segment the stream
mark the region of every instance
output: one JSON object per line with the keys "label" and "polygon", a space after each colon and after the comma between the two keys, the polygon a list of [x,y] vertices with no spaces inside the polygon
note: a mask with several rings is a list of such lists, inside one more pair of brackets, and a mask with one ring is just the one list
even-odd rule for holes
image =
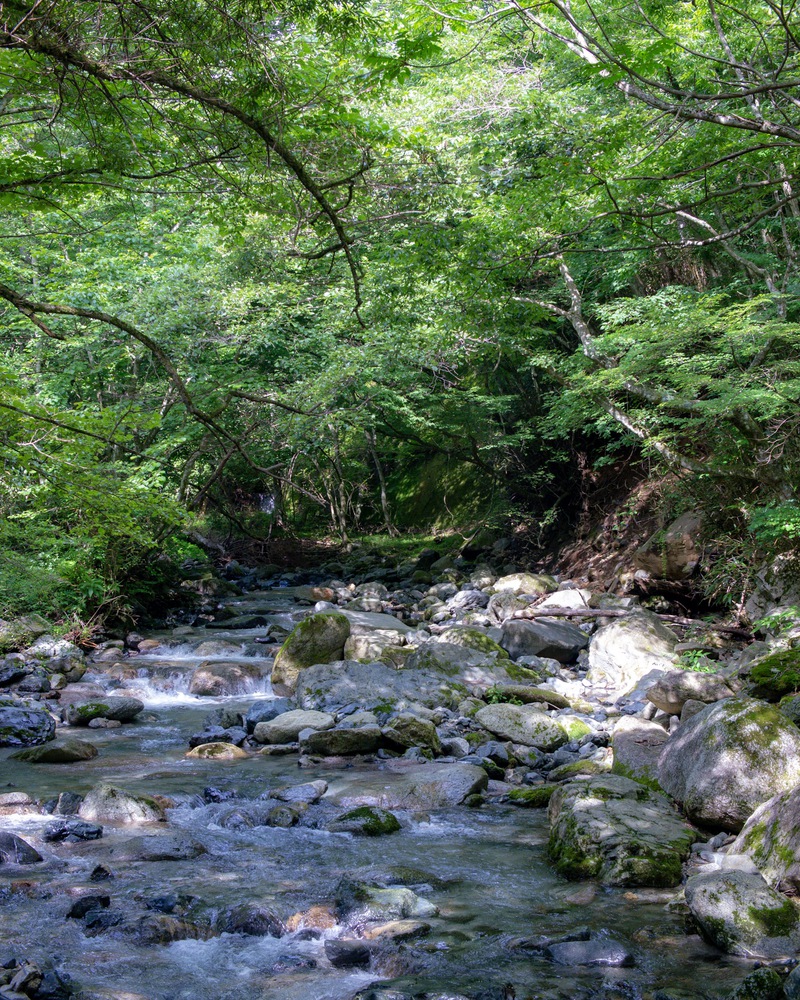
{"label": "stream", "polygon": [[[415,814],[397,811],[403,829],[388,837],[357,837],[320,828],[341,811],[334,800],[362,782],[386,781],[377,763],[298,767],[298,757],[253,755],[244,760],[187,759],[188,740],[214,708],[231,707],[244,712],[257,700],[272,699],[268,678],[252,684],[253,690],[224,698],[195,697],[187,693],[191,669],[210,657],[194,652],[199,644],[213,638],[241,644],[241,660],[260,667],[267,678],[271,661],[255,640],[265,628],[230,630],[202,627],[157,634],[170,650],[126,659],[126,677],[113,679],[99,664],[82,679],[141,698],[146,708],[136,721],[115,729],[61,729],[58,734],[91,740],[99,756],[79,764],[30,764],[3,758],[1,791],[24,791],[37,800],[49,800],[66,791],[84,794],[100,781],[169,800],[168,823],[105,828],[102,839],[76,843],[48,843],[41,836],[52,815],[12,813],[1,818],[1,828],[21,835],[45,857],[43,865],[3,865],[0,887],[0,956],[13,952],[39,963],[49,961],[72,978],[80,997],[161,1000],[349,1000],[354,997],[400,998],[406,995],[487,1000],[506,998],[671,998],[721,995],[739,982],[752,964],[721,954],[684,930],[684,918],[665,909],[676,890],[619,890],[559,878],[547,862],[547,811],[490,803],[476,809],[460,807]],[[78,895],[97,891],[110,894],[114,909],[140,909],[169,897],[198,896],[210,910],[257,900],[296,928],[278,938],[226,933],[206,940],[180,940],[165,944],[139,944],[107,934],[87,937],[83,922],[64,916]],[[376,945],[368,969],[334,968],[325,956],[325,941],[344,933],[336,923],[309,934],[307,921],[291,916],[332,905],[341,878],[377,874],[387,883],[406,885],[439,908],[426,936]],[[623,942],[636,958],[632,968],[558,966],[520,944],[520,939],[562,935],[586,926]],[[265,800],[268,790],[319,779],[330,786],[320,803],[309,806],[301,824],[287,829],[262,825],[275,800]],[[181,860],[137,860],[126,845],[143,836],[190,838],[207,852]],[[266,608],[273,624],[287,630],[307,612],[289,596],[265,591],[239,603],[241,614]],[[113,874],[100,884],[90,878],[97,865],[105,865]]]}

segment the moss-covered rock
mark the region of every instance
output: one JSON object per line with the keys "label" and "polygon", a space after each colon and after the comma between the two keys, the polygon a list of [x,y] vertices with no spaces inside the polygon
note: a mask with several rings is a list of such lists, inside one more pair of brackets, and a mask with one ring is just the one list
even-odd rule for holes
{"label": "moss-covered rock", "polygon": [[436,754],[441,754],[441,744],[435,726],[430,722],[409,714],[401,714],[390,721],[383,731],[383,736],[392,747],[402,750],[414,747],[421,747],[429,749]]}
{"label": "moss-covered rock", "polygon": [[8,621],[0,620],[0,653],[22,650],[35,640],[49,631],[50,627],[47,621],[37,614],[31,614]]}
{"label": "moss-covered rock", "polygon": [[725,1000],[785,1000],[786,996],[781,976],[774,969],[763,967],[753,971],[730,993],[726,996]]}
{"label": "moss-covered rock", "polygon": [[610,768],[608,765],[599,761],[589,760],[578,760],[561,765],[548,772],[548,778],[553,781],[559,782],[582,776],[589,776],[600,775],[609,772]]}
{"label": "moss-covered rock", "polygon": [[558,590],[558,583],[549,575],[521,572],[507,575],[496,580],[492,588],[495,593],[506,592],[516,595],[527,594],[540,596]]}
{"label": "moss-covered rock", "polygon": [[342,659],[345,643],[349,636],[351,627],[348,618],[341,614],[323,612],[311,615],[300,622],[287,637],[275,658],[272,671],[272,685],[275,692],[282,695],[294,694],[300,672],[313,665],[328,663]]}
{"label": "moss-covered rock", "polygon": [[759,807],[748,819],[731,848],[731,852],[748,854],[766,879],[773,885],[779,884],[786,889],[800,890],[800,785],[769,799]]}
{"label": "moss-covered rock", "polygon": [[612,772],[639,782],[657,791],[662,791],[658,778],[658,764],[661,752],[669,737],[668,733],[659,725],[634,716],[625,716],[619,720],[615,729],[612,742],[613,752]]}
{"label": "moss-covered rock", "polygon": [[49,712],[32,708],[7,700],[0,703],[0,746],[32,746],[49,742],[55,738],[55,721]]}
{"label": "moss-covered rock", "polygon": [[11,758],[31,763],[72,763],[92,759],[98,755],[98,750],[93,744],[77,739],[60,739],[40,745],[29,747],[11,754]]}
{"label": "moss-covered rock", "polygon": [[507,798],[509,803],[524,808],[542,808],[548,805],[551,797],[557,786],[553,784],[548,783],[535,786],[516,788],[509,792]]}
{"label": "moss-covered rock", "polygon": [[570,740],[564,727],[560,725],[558,719],[552,719],[535,705],[524,705],[520,706],[502,703],[484,707],[476,713],[475,720],[487,730],[500,738],[547,752],[552,752]]}
{"label": "moss-covered rock", "polygon": [[677,816],[667,799],[628,779],[613,774],[560,786],[552,795],[548,810],[550,825],[549,851],[558,872],[568,878],[597,878],[607,885],[665,887],[680,884],[683,861],[696,837],[695,831]]}
{"label": "moss-covered rock", "polygon": [[98,822],[107,822],[125,824],[134,824],[146,822],[162,822],[166,820],[164,809],[154,797],[133,793],[108,784],[102,784],[93,788],[85,797],[78,810],[78,815],[83,819]]}
{"label": "moss-covered rock", "polygon": [[659,758],[658,779],[662,787],[682,804],[689,818],[703,825],[738,832],[755,809],[773,795],[789,790],[800,782],[800,731],[776,708],[764,702],[745,697],[736,697],[710,705],[685,722],[665,745]]}
{"label": "moss-covered rock", "polygon": [[65,721],[72,726],[88,726],[91,721],[96,718],[103,718],[123,722],[130,722],[144,710],[144,704],[140,700],[132,697],[118,697],[111,696],[100,699],[68,705],[65,714]]}
{"label": "moss-covered rock", "polygon": [[401,826],[396,816],[390,811],[374,806],[362,806],[340,815],[326,827],[331,832],[344,832],[359,836],[375,837],[391,834],[399,831]]}
{"label": "moss-covered rock", "polygon": [[687,881],[685,890],[686,900],[694,918],[706,938],[723,951],[744,957],[775,959],[795,955],[800,947],[800,910],[785,897],[770,887],[759,874],[736,871],[722,871],[692,876]]}
{"label": "moss-covered rock", "polygon": [[441,641],[472,649],[488,655],[493,655],[504,660],[509,656],[504,649],[482,629],[474,626],[458,626],[447,630],[441,634]]}
{"label": "moss-covered rock", "polygon": [[751,664],[749,670],[749,692],[752,696],[775,703],[785,696],[800,691],[800,649],[788,649],[775,652]]}

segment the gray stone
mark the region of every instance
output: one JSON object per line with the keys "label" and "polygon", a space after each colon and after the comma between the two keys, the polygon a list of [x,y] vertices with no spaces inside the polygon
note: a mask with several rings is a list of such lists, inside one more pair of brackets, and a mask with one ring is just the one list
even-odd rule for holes
{"label": "gray stone", "polygon": [[258,723],[255,727],[253,736],[256,741],[263,744],[283,744],[295,742],[303,729],[322,730],[331,729],[335,723],[334,717],[327,713],[310,710],[299,709],[284,713],[271,721]]}
{"label": "gray stone", "polygon": [[784,1000],[791,999],[792,995],[788,990],[784,993],[784,982],[774,969],[763,967],[757,969],[751,973],[730,993],[726,996],[725,1000]]}
{"label": "gray stone", "polygon": [[630,967],[635,965],[634,957],[624,945],[610,938],[595,937],[585,941],[569,941],[555,943],[544,948],[544,955],[556,964],[568,966],[597,966]]}
{"label": "gray stone", "polygon": [[326,756],[350,756],[372,754],[383,746],[383,737],[380,727],[376,725],[369,725],[361,727],[329,729],[312,733],[304,742],[303,747],[307,752],[317,755]]}
{"label": "gray stone", "polygon": [[144,704],[140,700],[132,697],[119,697],[109,696],[101,699],[80,703],[68,705],[66,709],[65,720],[70,726],[88,726],[93,719],[102,718],[120,722],[126,722],[131,721],[144,710]]}
{"label": "gray stone", "polygon": [[93,744],[77,739],[58,739],[48,743],[20,750],[10,755],[14,759],[25,761],[31,763],[70,763],[92,759],[97,756],[98,750]]}
{"label": "gray stone", "polygon": [[655,614],[637,609],[603,626],[595,633],[589,646],[589,669],[585,683],[598,694],[613,701],[626,694],[643,681],[655,682],[665,673],[675,668],[677,656],[674,649],[679,639]]}
{"label": "gray stone", "polygon": [[328,789],[328,783],[322,779],[302,784],[275,789],[269,792],[269,797],[283,802],[313,804],[317,802],[324,796]]}
{"label": "gray stone", "polygon": [[208,660],[200,664],[192,674],[189,686],[189,694],[214,697],[244,693],[262,679],[261,667],[257,663],[214,661]]}
{"label": "gray stone", "polygon": [[658,775],[658,763],[662,750],[670,735],[657,723],[649,722],[635,716],[625,716],[620,719],[614,731],[612,743],[614,759],[611,772],[618,774],[659,790]]}
{"label": "gray stone", "polygon": [[326,957],[334,968],[366,968],[370,962],[370,948],[363,940],[338,938],[325,940],[324,948]]}
{"label": "gray stone", "polygon": [[761,875],[735,871],[721,871],[693,876],[687,880],[685,891],[686,900],[692,914],[704,934],[715,946],[728,953],[748,958],[774,959],[795,956],[800,946],[800,911],[785,897],[771,888]]}
{"label": "gray stone", "polygon": [[578,655],[589,643],[589,636],[574,624],[548,619],[537,619],[531,620],[513,619],[504,623],[500,644],[514,661],[523,656],[541,656],[555,659],[562,663],[572,663],[577,659]]}
{"label": "gray stone", "polygon": [[730,853],[746,853],[752,858],[761,873],[770,884],[777,885],[797,895],[800,890],[800,784],[789,790],[774,796],[757,808],[747,820],[730,849]]}
{"label": "gray stone", "polygon": [[437,907],[408,888],[401,886],[385,887],[364,882],[355,881],[344,877],[336,888],[336,907],[339,918],[349,926],[356,928],[372,922],[405,919],[426,919],[438,914]]}
{"label": "gray stone", "polygon": [[546,575],[520,572],[503,576],[496,580],[492,587],[495,592],[508,592],[516,595],[527,594],[539,596],[557,590],[557,582],[551,577]]}
{"label": "gray stone", "polygon": [[400,823],[392,812],[375,806],[360,806],[337,817],[327,825],[328,832],[347,833],[358,836],[376,837],[398,832],[401,828]]}
{"label": "gray stone", "polygon": [[481,726],[500,738],[548,752],[555,750],[569,741],[570,737],[556,719],[552,719],[536,705],[532,704],[520,706],[502,703],[494,705],[488,705],[478,711],[474,717]]}
{"label": "gray stone", "polygon": [[199,842],[180,834],[163,834],[165,835],[141,836],[134,837],[113,846],[112,853],[114,862],[153,862],[193,860],[207,853],[206,848]]}
{"label": "gray stone", "polygon": [[55,738],[55,721],[49,713],[42,710],[0,703],[0,746],[31,746],[45,743]]}
{"label": "gray stone", "polygon": [[331,797],[345,808],[367,805],[390,809],[422,810],[451,807],[461,804],[467,796],[486,790],[489,778],[483,768],[469,764],[457,763],[436,763],[420,764],[397,760],[388,762],[383,770],[375,774],[342,775],[336,791]]}
{"label": "gray stone", "polygon": [[25,864],[37,863],[43,860],[41,856],[34,848],[21,838],[12,833],[0,830],[0,863]]}
{"label": "gray stone", "polygon": [[108,784],[101,784],[89,791],[78,809],[78,816],[89,821],[129,824],[164,821],[166,817],[163,809],[154,799],[126,791]]}
{"label": "gray stone", "polygon": [[409,714],[402,714],[392,718],[383,731],[383,736],[392,747],[403,750],[415,747],[428,748],[437,754],[441,753],[441,744],[435,726],[430,722]]}
{"label": "gray stone", "polygon": [[703,825],[738,832],[754,810],[771,796],[789,790],[800,782],[800,732],[775,707],[751,698],[738,697],[711,704],[684,723],[665,745],[659,761],[658,778],[662,787],[682,805],[690,819]]}
{"label": "gray stone", "polygon": [[683,858],[687,857],[696,834],[674,811],[666,797],[650,790],[638,783],[617,775],[606,775],[559,786],[551,796],[548,811],[550,826],[549,852],[559,873],[569,878],[596,878],[608,885],[665,887],[680,884]]}
{"label": "gray stone", "polygon": [[252,734],[257,723],[270,721],[293,708],[293,701],[288,698],[276,698],[257,702],[250,707],[244,720],[245,729],[248,734]]}
{"label": "gray stone", "polygon": [[30,614],[8,621],[0,620],[0,653],[15,650],[21,649],[39,637],[47,633],[50,626],[48,622],[40,616],[35,614]]}
{"label": "gray stone", "polygon": [[325,612],[318,614],[313,614],[301,621],[289,635],[276,656],[272,670],[272,687],[278,695],[290,695],[294,693],[301,671],[316,664],[327,663],[341,659],[351,627],[350,620],[342,614]]}
{"label": "gray stone", "polygon": [[647,698],[659,709],[670,715],[680,715],[686,700],[693,700],[705,703],[713,703],[733,696],[734,693],[724,678],[713,674],[682,670],[675,670],[667,673],[648,689]]}

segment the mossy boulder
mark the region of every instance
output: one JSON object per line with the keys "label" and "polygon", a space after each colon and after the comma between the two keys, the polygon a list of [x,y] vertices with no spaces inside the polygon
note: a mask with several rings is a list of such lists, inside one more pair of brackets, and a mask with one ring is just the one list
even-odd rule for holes
{"label": "mossy boulder", "polygon": [[506,575],[497,579],[491,589],[496,593],[502,592],[516,595],[527,594],[539,596],[558,590],[558,585],[552,576],[523,572]]}
{"label": "mossy boulder", "polygon": [[800,691],[800,649],[788,649],[775,652],[751,664],[749,668],[749,686],[748,691],[752,696],[771,702],[776,702],[785,696]]}
{"label": "mossy boulder", "polygon": [[410,714],[402,714],[391,719],[383,731],[383,735],[386,740],[393,748],[403,750],[415,747],[421,747],[429,749],[436,754],[441,754],[441,743],[435,727],[432,723]]}
{"label": "mossy boulder", "polygon": [[389,811],[375,806],[362,806],[342,814],[328,824],[327,829],[331,832],[344,832],[359,836],[376,837],[398,832],[401,826],[395,815]]}
{"label": "mossy boulder", "polygon": [[93,759],[98,755],[97,747],[90,743],[76,739],[60,739],[40,745],[25,748],[10,755],[14,759],[32,763],[71,763]]}
{"label": "mossy boulder", "polygon": [[83,819],[91,821],[117,823],[125,825],[152,822],[163,822],[167,819],[164,810],[154,797],[130,792],[109,784],[100,784],[89,791],[78,809],[78,815]]}
{"label": "mossy boulder", "polygon": [[664,746],[659,759],[658,780],[664,790],[682,804],[689,818],[701,825],[738,832],[755,809],[773,795],[788,791],[800,782],[800,732],[775,706],[747,697],[736,697],[709,705],[683,724]]}
{"label": "mossy boulder", "polygon": [[604,774],[610,771],[610,766],[603,762],[592,760],[579,760],[563,764],[548,772],[548,778],[553,781],[559,782],[583,776],[592,776]]}
{"label": "mossy boulder", "polygon": [[287,637],[275,658],[272,670],[272,685],[275,692],[281,695],[292,695],[296,689],[298,677],[301,671],[316,664],[325,664],[342,659],[346,642],[350,634],[351,625],[347,617],[338,613],[321,612],[309,616],[301,621]]}
{"label": "mossy boulder", "polygon": [[45,743],[55,738],[55,721],[49,712],[8,701],[0,703],[0,746],[32,746]]}
{"label": "mossy boulder", "polygon": [[770,883],[792,891],[796,894],[800,891],[800,785],[769,799],[757,808],[747,821],[730,849],[732,853],[746,853],[751,857],[761,873]]}
{"label": "mossy boulder", "polygon": [[144,709],[144,704],[138,699],[131,697],[118,697],[110,696],[104,698],[66,706],[65,721],[72,726],[88,726],[91,721],[96,718],[103,718],[123,722],[129,722],[136,718]]}
{"label": "mossy boulder", "polygon": [[686,670],[669,671],[647,690],[647,698],[658,708],[670,715],[680,715],[686,701],[692,700],[710,703],[731,697],[734,693],[724,678],[717,675]]}
{"label": "mossy boulder", "polygon": [[467,648],[489,655],[494,654],[497,658],[508,659],[508,654],[498,642],[490,637],[484,630],[474,626],[456,626],[441,633],[440,641]]}
{"label": "mossy boulder", "polygon": [[658,780],[658,763],[662,751],[669,738],[668,733],[659,725],[634,716],[624,716],[618,722],[612,738],[613,756],[612,772],[639,782],[657,791],[662,790]]}
{"label": "mossy boulder", "polygon": [[670,887],[681,883],[682,861],[686,858],[697,835],[694,830],[677,815],[666,798],[629,779],[611,774],[560,786],[552,795],[548,809],[550,827],[549,852],[558,872],[568,878],[597,878],[606,885]]}
{"label": "mossy boulder", "polygon": [[551,752],[568,742],[570,738],[558,719],[552,719],[536,705],[516,705],[501,703],[484,707],[475,714],[474,718],[483,728],[502,739],[526,746],[534,747],[545,752]]}
{"label": "mossy boulder", "polygon": [[24,648],[41,636],[47,634],[50,628],[49,623],[38,614],[30,614],[8,621],[0,620],[0,653],[16,651]]}
{"label": "mossy boulder", "polygon": [[553,784],[547,783],[535,786],[515,788],[508,793],[507,798],[509,803],[522,808],[542,808],[548,805],[551,797],[557,786]]}
{"label": "mossy boulder", "polygon": [[760,874],[725,870],[717,872],[695,875],[687,880],[685,891],[686,900],[692,915],[706,938],[723,952],[747,958],[776,959],[795,956],[800,948],[800,910],[784,896],[770,887]]}
{"label": "mossy boulder", "polygon": [[784,992],[784,987],[782,978],[775,970],[767,967],[761,967],[752,972],[730,993],[726,996],[725,1000],[786,1000],[788,994]]}
{"label": "mossy boulder", "polygon": [[189,693],[198,696],[217,697],[245,693],[250,690],[262,680],[262,673],[258,664],[238,661],[218,661],[208,660],[199,664],[192,674],[189,686]]}

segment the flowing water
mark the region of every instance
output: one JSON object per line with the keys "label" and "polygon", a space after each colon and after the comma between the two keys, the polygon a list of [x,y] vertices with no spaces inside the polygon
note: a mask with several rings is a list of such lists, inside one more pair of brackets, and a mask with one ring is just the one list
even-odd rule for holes
{"label": "flowing water", "polygon": [[[49,815],[13,815],[0,818],[0,827],[23,835],[46,857],[43,865],[3,867],[0,888],[0,954],[11,948],[33,961],[51,958],[91,996],[156,1000],[278,1000],[345,1000],[373,983],[389,981],[400,993],[496,998],[649,997],[660,988],[683,988],[686,996],[719,995],[741,980],[747,966],[684,934],[682,920],[664,908],[672,892],[609,889],[559,879],[546,860],[546,812],[493,804],[476,810],[463,807],[415,815],[399,812],[403,830],[388,837],[360,838],[306,826],[283,829],[259,825],[275,802],[259,798],[270,788],[324,778],[331,786],[324,800],[305,815],[325,822],[342,810],[326,801],[361,782],[382,780],[374,765],[298,768],[297,757],[254,756],[238,761],[186,759],[189,735],[202,729],[204,716],[216,706],[246,708],[257,699],[272,698],[267,681],[255,684],[256,690],[225,698],[193,697],[187,693],[189,671],[204,657],[193,652],[200,641],[223,639],[240,644],[240,657],[254,664],[265,651],[253,641],[264,628],[249,631],[197,630],[174,639],[168,655],[132,657],[122,682],[98,673],[85,679],[120,686],[143,699],[147,708],[138,721],[118,729],[71,731],[100,748],[95,760],[69,765],[31,765],[4,759],[1,785],[45,800],[65,791],[84,793],[101,780],[135,791],[168,796],[174,801],[166,826],[106,828],[102,840],[76,844],[45,844],[40,835]],[[335,970],[325,958],[324,939],[343,932],[335,925],[315,940],[300,932],[279,938],[227,934],[207,940],[183,940],[164,945],[138,945],[106,935],[85,937],[82,921],[64,917],[76,895],[86,891],[109,893],[114,909],[142,908],[143,903],[169,894],[199,896],[213,910],[252,899],[269,906],[285,919],[316,905],[331,905],[340,878],[369,871],[392,874],[439,907],[427,937],[376,948],[370,970]],[[635,968],[563,968],[515,945],[515,938],[563,934],[586,925],[624,942],[636,956]],[[124,861],[130,837],[176,834],[201,842],[208,852],[192,860]],[[274,624],[286,629],[298,618],[289,601],[273,599]],[[88,878],[98,862],[111,869],[115,877],[96,886]],[[208,785],[238,797],[209,804],[201,794]]]}

